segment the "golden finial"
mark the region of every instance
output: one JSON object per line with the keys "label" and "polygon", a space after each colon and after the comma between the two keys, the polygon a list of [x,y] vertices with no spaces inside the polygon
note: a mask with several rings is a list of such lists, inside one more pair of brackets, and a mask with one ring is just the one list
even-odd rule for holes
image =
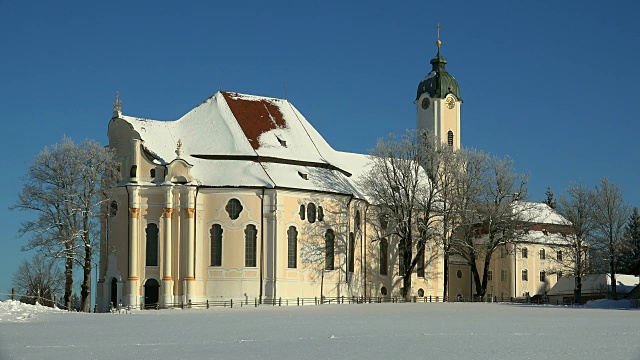
{"label": "golden finial", "polygon": [[439,51],[439,49],[442,43],[440,39],[440,33],[441,25],[438,21],[437,28],[437,35],[438,37],[436,43]]}

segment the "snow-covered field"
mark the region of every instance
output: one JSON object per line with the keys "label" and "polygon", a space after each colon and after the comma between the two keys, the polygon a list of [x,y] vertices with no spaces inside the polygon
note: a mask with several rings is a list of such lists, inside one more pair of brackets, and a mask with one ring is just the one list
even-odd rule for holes
{"label": "snow-covered field", "polygon": [[138,311],[128,314],[88,314],[60,312],[7,301],[0,303],[0,359],[244,359],[442,359],[640,359],[640,311],[636,310],[495,304],[443,303],[335,305],[292,307],[230,308],[151,311]]}

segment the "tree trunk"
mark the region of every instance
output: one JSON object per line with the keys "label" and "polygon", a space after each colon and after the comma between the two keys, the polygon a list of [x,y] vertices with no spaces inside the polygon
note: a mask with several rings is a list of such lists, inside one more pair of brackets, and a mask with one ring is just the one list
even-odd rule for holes
{"label": "tree trunk", "polygon": [[611,286],[611,290],[612,298],[617,301],[617,288],[616,279],[615,256],[615,251],[613,245],[613,241],[611,241],[609,258],[610,258],[610,268]]}
{"label": "tree trunk", "polygon": [[444,277],[443,292],[443,301],[447,301],[449,283],[448,279],[449,273],[448,265],[449,259],[448,251],[445,251],[444,258],[444,266],[443,273]]}
{"label": "tree trunk", "polygon": [[582,280],[580,275],[576,275],[575,280],[574,297],[576,303],[581,304],[582,302],[581,295],[582,283],[581,279]]}
{"label": "tree trunk", "polygon": [[[470,259],[469,264],[471,268],[471,271],[473,279],[475,284],[476,292],[478,295],[481,291],[481,283],[477,267],[475,255],[472,255]],[[473,296],[473,294],[470,295]]]}
{"label": "tree trunk", "polygon": [[67,253],[65,260],[65,282],[64,303],[64,307],[71,303],[71,299],[73,288],[73,257]]}
{"label": "tree trunk", "polygon": [[83,268],[83,281],[81,285],[81,311],[86,312],[90,312],[91,281],[92,261],[91,263],[92,255],[92,248],[88,246],[85,246],[85,256]]}

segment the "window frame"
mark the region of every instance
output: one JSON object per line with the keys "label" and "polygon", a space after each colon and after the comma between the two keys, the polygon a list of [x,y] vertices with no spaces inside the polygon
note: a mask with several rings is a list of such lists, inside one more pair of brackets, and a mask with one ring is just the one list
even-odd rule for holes
{"label": "window frame", "polygon": [[379,271],[380,275],[388,275],[388,241],[385,237],[380,240],[379,255]]}
{"label": "window frame", "polygon": [[287,241],[288,249],[287,267],[292,269],[297,267],[297,242],[298,232],[296,226],[290,226],[287,232]]}
{"label": "window frame", "polygon": [[256,226],[252,224],[248,224],[245,228],[244,232],[245,234],[245,267],[257,267],[257,230]]}
{"label": "window frame", "polygon": [[237,220],[240,216],[243,210],[243,208],[242,204],[240,200],[236,198],[232,198],[227,201],[227,202],[225,209],[228,215],[231,220]]}
{"label": "window frame", "polygon": [[355,272],[355,235],[352,231],[349,234],[349,239],[348,260],[348,272],[352,272],[351,273]]}
{"label": "window frame", "polygon": [[[214,266],[218,267],[222,266],[223,250],[223,234],[224,230],[220,224],[213,224],[210,229],[210,266]],[[214,230],[218,230],[219,228],[219,232],[214,234]],[[219,238],[215,237],[219,234]]]}
{"label": "window frame", "polygon": [[[159,266],[159,227],[157,223],[149,222],[145,228],[145,266]],[[155,231],[155,235],[149,233],[151,231]],[[153,240],[154,245],[150,246]],[[151,226],[156,229],[150,229]],[[155,236],[155,240],[151,237]],[[151,249],[156,250],[151,252]],[[149,261],[153,259],[155,261]]]}
{"label": "window frame", "polygon": [[335,232],[331,229],[327,229],[325,232],[325,270],[335,270]]}

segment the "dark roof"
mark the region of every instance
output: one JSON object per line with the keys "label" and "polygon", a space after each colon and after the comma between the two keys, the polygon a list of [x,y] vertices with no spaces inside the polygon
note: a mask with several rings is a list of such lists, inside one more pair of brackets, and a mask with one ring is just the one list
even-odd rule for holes
{"label": "dark roof", "polygon": [[444,98],[449,94],[454,95],[458,101],[462,102],[462,98],[460,96],[460,89],[456,80],[452,75],[448,73],[445,67],[447,63],[446,59],[440,54],[439,48],[437,55],[430,62],[432,65],[432,71],[433,75],[431,74],[421,81],[418,87],[416,99],[417,101],[423,93],[428,93],[431,98]]}

